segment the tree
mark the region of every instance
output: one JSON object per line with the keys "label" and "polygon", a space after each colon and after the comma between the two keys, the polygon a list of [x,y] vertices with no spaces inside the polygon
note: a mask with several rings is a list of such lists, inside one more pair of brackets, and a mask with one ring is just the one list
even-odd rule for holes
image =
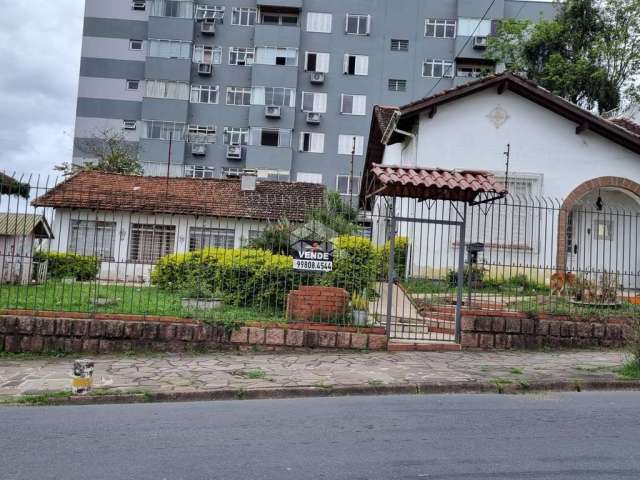
{"label": "tree", "polygon": [[66,162],[60,165],[54,166],[55,170],[61,171],[65,176],[73,174],[79,171],[96,171],[134,175],[141,175],[143,172],[142,166],[138,160],[136,147],[127,142],[123,134],[113,130],[104,130],[93,138],[85,145],[84,149],[86,153],[97,160],[90,160],[80,165]]}

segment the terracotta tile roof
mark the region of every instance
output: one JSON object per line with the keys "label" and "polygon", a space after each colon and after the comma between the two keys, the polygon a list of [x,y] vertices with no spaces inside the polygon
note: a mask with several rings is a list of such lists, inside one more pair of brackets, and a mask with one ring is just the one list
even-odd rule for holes
{"label": "terracotta tile roof", "polygon": [[637,123],[629,119],[625,118],[612,118],[614,119],[609,119],[609,121],[619,127],[624,129],[633,134],[640,136],[640,124]]}
{"label": "terracotta tile roof", "polygon": [[309,209],[319,205],[324,200],[325,186],[306,183],[293,183],[258,181],[255,191],[241,191],[239,179],[200,179],[132,176],[95,172],[80,172],[34,200],[33,205],[37,207],[72,208],[125,211],[130,212],[200,215],[219,217],[246,218],[265,220],[277,220],[283,217],[293,221],[303,221]]}

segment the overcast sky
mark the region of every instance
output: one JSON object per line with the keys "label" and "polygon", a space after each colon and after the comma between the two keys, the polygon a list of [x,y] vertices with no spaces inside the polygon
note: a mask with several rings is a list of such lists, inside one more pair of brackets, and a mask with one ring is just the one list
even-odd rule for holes
{"label": "overcast sky", "polygon": [[0,169],[9,173],[50,173],[54,164],[71,160],[73,133],[81,47],[84,0],[0,0],[2,14],[0,18]]}

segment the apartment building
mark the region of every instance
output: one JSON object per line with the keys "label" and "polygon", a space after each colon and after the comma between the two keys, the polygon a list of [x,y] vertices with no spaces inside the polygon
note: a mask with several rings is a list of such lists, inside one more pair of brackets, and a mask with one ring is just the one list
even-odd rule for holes
{"label": "apartment building", "polygon": [[320,183],[345,195],[358,192],[372,108],[377,104],[398,105],[457,86],[496,68],[483,59],[487,36],[495,31],[496,21],[503,18],[536,19],[555,15],[553,3],[510,0],[146,0],[86,0],[73,162],[79,163],[90,156],[88,145],[99,140],[104,131],[118,131],[135,146],[147,175],[221,177],[252,169],[262,178]]}

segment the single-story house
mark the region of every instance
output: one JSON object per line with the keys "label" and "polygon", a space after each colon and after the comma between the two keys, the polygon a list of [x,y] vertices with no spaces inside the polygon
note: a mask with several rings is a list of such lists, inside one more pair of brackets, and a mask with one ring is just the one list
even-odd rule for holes
{"label": "single-story house", "polygon": [[84,255],[96,255],[102,260],[99,275],[100,280],[146,282],[155,263],[163,256],[174,253],[183,253],[207,247],[220,247],[233,248],[243,246],[270,223],[285,218],[294,223],[303,223],[309,211],[323,203],[325,188],[318,184],[260,181],[248,173],[238,178],[216,179],[134,176],[84,171],[74,175],[35,200],[32,206],[55,208],[53,228],[58,238],[49,246],[51,251],[72,252]]}
{"label": "single-story house", "polygon": [[[399,107],[375,106],[373,114],[360,200],[372,210],[374,219],[389,205],[382,200],[385,191],[371,192],[366,186],[373,184],[376,166],[398,166],[410,172],[412,168],[423,168],[488,172],[508,188],[509,195],[502,200],[470,208],[466,242],[481,242],[485,248],[483,258],[487,263],[508,268],[518,265],[538,267],[547,278],[556,270],[616,272],[623,276],[625,287],[640,288],[640,259],[637,236],[640,214],[640,126],[629,118],[603,118],[583,109],[516,75],[507,72],[484,78]],[[430,275],[429,271],[455,266],[459,235],[448,227],[415,222],[399,222],[399,234],[408,236],[412,244],[406,275]],[[448,211],[438,210],[403,199],[396,204],[397,216],[427,219],[446,215]],[[385,238],[384,225],[379,222],[374,234],[380,243]]]}
{"label": "single-story house", "polygon": [[50,227],[44,216],[35,214],[21,213],[0,213],[0,284],[11,283],[20,283],[25,284],[30,283],[38,266],[34,265],[33,256],[34,249],[45,239],[52,239],[53,235]]}

